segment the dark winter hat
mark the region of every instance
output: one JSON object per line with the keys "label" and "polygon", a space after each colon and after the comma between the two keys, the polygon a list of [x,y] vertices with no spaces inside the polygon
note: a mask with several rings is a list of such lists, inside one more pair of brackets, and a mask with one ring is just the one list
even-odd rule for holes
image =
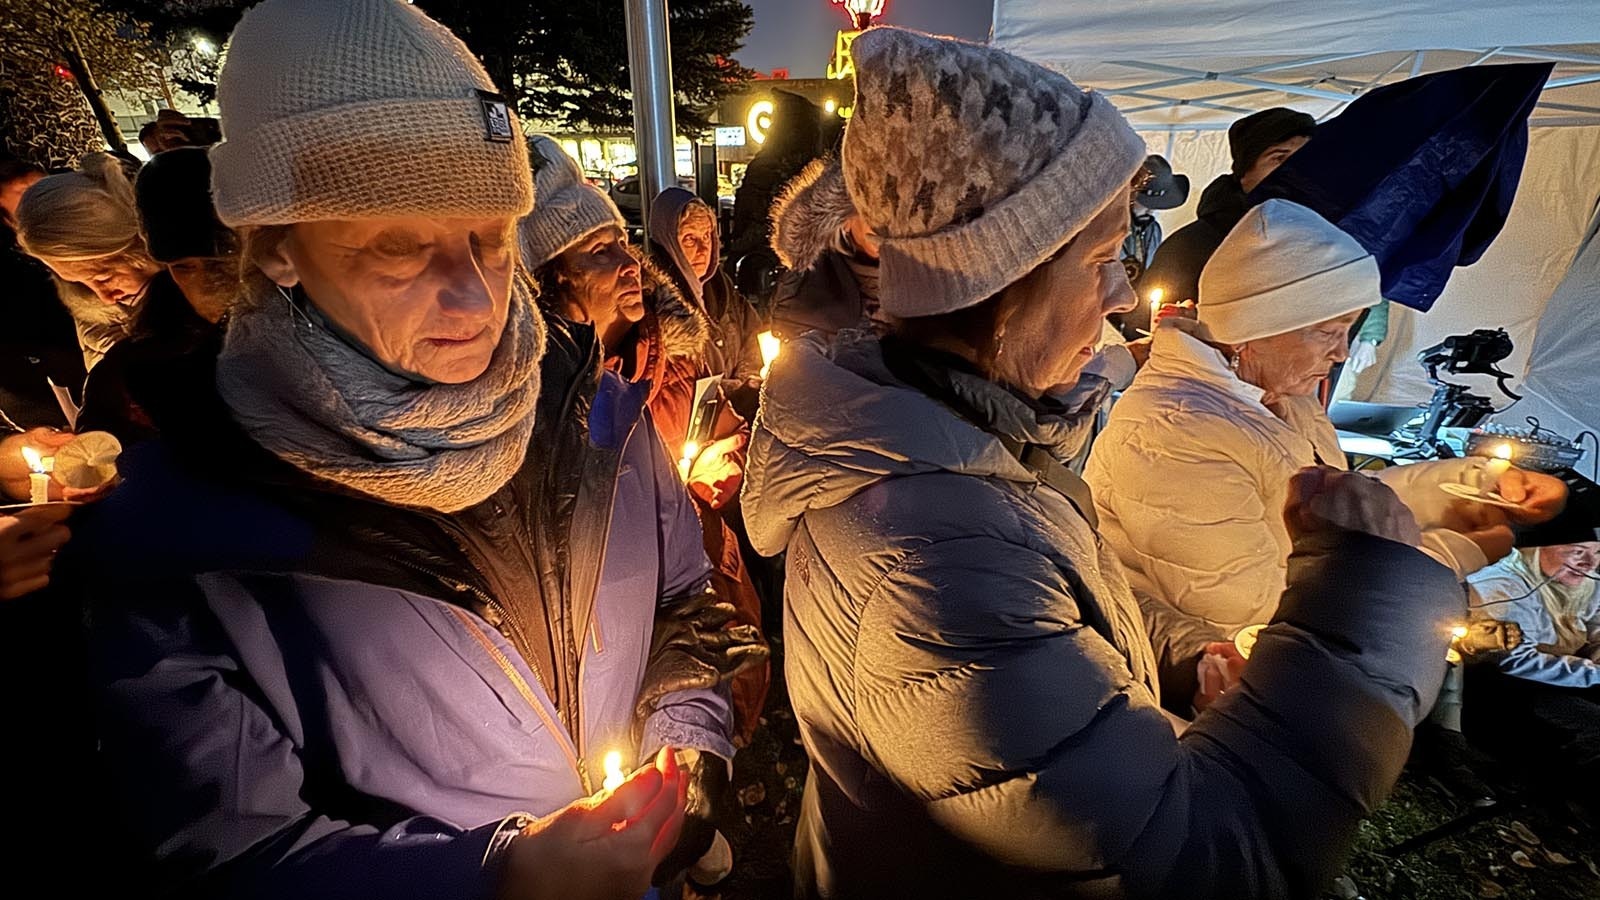
{"label": "dark winter hat", "polygon": [[150,255],[158,262],[167,263],[190,257],[206,258],[222,255],[232,242],[231,232],[219,221],[212,200],[210,185],[211,168],[206,149],[198,147],[183,147],[156,154],[140,171],[135,186],[137,208]]}
{"label": "dark winter hat", "polygon": [[1169,162],[1161,155],[1151,155],[1146,158],[1144,167],[1151,177],[1135,197],[1137,203],[1149,210],[1168,210],[1180,207],[1187,201],[1191,183],[1187,176],[1175,174]]}
{"label": "dark winter hat", "polygon": [[1269,147],[1295,137],[1312,137],[1316,130],[1316,120],[1308,114],[1287,108],[1278,107],[1258,112],[1236,122],[1229,128],[1228,137],[1233,163],[1232,173],[1239,175],[1248,171]]}

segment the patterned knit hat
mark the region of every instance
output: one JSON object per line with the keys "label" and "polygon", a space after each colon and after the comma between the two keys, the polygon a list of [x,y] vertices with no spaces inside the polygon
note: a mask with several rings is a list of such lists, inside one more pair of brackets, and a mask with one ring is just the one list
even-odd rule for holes
{"label": "patterned knit hat", "polygon": [[1070,240],[1113,199],[1127,199],[1132,178],[1146,159],[1145,145],[1107,99],[1081,90],[1061,75],[996,49],[880,26],[863,33],[851,48],[856,68],[856,103],[842,148],[844,172],[851,199],[881,240],[882,309],[898,318],[939,314],[977,305],[1033,271]]}
{"label": "patterned knit hat", "polygon": [[604,192],[586,182],[578,165],[552,138],[537,134],[528,141],[539,201],[535,209],[520,222],[519,231],[523,263],[530,270],[536,269],[558,256],[585,236],[602,227],[611,226],[626,230],[626,222],[617,207]]}
{"label": "patterned knit hat", "polygon": [[231,227],[319,220],[427,216],[443,218],[521,216],[533,205],[533,186],[520,126],[477,59],[451,32],[401,0],[266,0],[245,14],[229,41],[217,85],[224,141],[211,149],[213,193],[220,219]]}

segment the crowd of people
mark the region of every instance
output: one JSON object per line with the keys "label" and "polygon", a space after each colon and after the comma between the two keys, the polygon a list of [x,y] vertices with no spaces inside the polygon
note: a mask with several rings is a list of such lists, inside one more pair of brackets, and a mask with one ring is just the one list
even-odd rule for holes
{"label": "crowd of people", "polygon": [[[1383,297],[1378,262],[1359,242],[1304,205],[1248,193],[1315,134],[1316,122],[1290,109],[1252,115],[1230,131],[1235,170],[1206,188],[1198,222],[1162,241],[1151,212],[1181,206],[1189,183],[1143,143],[1109,101],[1040,66],[983,46],[880,26],[856,38],[857,101],[838,153],[813,161],[771,204],[771,250],[787,269],[759,311],[724,272],[721,229],[713,207],[678,186],[652,199],[643,241],[554,139],[524,134],[480,62],[457,37],[402,0],[264,0],[232,34],[218,81],[219,130],[152,122],[148,164],[93,153],[70,173],[1,165],[8,331],[0,339],[0,492],[0,597],[5,599],[6,691],[20,693],[19,810],[46,809],[27,851],[72,893],[105,874],[68,867],[87,809],[114,835],[115,883],[133,896],[631,898],[711,888],[738,864],[725,837],[732,761],[760,727],[772,680],[783,677],[810,763],[792,861],[797,897],[1315,896],[1338,873],[1358,824],[1390,791],[1446,677],[1447,648],[1468,617],[1503,622],[1514,639],[1470,665],[1465,730],[1537,764],[1557,762],[1593,811],[1600,755],[1600,542],[1513,549],[1515,529],[1555,519],[1568,493],[1561,479],[1477,458],[1349,472],[1320,392]],[[121,447],[115,480],[87,487],[42,480],[39,462],[89,432],[108,432]],[[1172,285],[1175,315],[1139,322],[1131,278]],[[1512,509],[1452,499],[1439,485],[1497,493]],[[773,628],[782,627],[783,670],[769,664]],[[764,331],[785,342],[775,361],[763,357]]]}

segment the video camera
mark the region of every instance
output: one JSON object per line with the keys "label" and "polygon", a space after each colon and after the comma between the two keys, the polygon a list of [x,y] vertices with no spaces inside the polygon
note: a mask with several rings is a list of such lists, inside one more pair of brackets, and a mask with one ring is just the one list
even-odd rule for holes
{"label": "video camera", "polygon": [[1441,369],[1449,375],[1482,374],[1494,376],[1501,392],[1514,401],[1522,398],[1507,387],[1507,381],[1513,376],[1496,365],[1513,353],[1514,343],[1503,329],[1478,329],[1469,334],[1449,336],[1439,343],[1418,353],[1418,360],[1427,370],[1429,381],[1436,386],[1423,422],[1416,430],[1416,444],[1433,446],[1441,428],[1474,428],[1495,411],[1490,399],[1474,393],[1468,386],[1447,381],[1440,374]]}

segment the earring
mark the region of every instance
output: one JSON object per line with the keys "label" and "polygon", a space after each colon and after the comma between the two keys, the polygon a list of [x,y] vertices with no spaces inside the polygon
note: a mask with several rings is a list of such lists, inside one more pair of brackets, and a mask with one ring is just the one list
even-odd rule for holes
{"label": "earring", "polygon": [[1241,357],[1240,351],[1235,348],[1228,362],[1229,369],[1236,373],[1240,365]]}
{"label": "earring", "polygon": [[276,289],[287,305],[293,318],[297,319],[297,328],[302,322],[306,330],[310,331],[315,328],[315,323],[294,299],[290,291],[281,285],[275,285]]}

